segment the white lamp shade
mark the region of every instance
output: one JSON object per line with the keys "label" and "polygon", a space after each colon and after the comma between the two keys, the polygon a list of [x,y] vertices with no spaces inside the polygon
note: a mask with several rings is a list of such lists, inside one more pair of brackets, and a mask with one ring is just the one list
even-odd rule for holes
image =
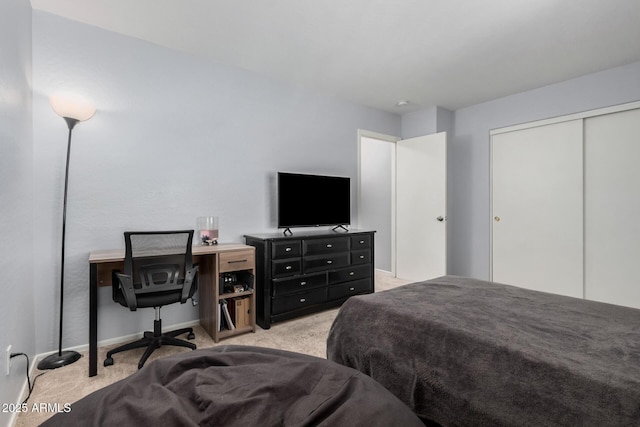
{"label": "white lamp shade", "polygon": [[50,97],[50,103],[54,111],[61,117],[74,119],[80,121],[85,121],[91,118],[94,114],[96,110],[95,106],[90,102],[85,99],[75,96],[69,95],[57,94]]}

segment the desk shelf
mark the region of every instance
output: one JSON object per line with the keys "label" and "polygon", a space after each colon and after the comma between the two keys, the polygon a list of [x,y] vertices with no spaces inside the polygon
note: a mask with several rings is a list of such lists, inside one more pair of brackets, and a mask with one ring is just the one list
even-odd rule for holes
{"label": "desk shelf", "polygon": [[253,290],[247,290],[249,291],[245,291],[236,293],[227,293],[219,295],[219,299],[225,299],[236,298],[254,294],[253,293]]}
{"label": "desk shelf", "polygon": [[244,333],[248,332],[252,332],[254,331],[254,327],[250,326],[246,326],[241,328],[237,328],[233,330],[223,330],[218,332],[218,340],[238,335]]}
{"label": "desk shelf", "polygon": [[[200,323],[216,343],[225,338],[248,332],[255,332],[256,327],[255,304],[255,248],[247,246],[237,250],[221,252],[217,258],[206,257],[201,260],[199,276],[200,304]],[[237,313],[233,310],[234,315],[232,321],[236,327],[232,330],[219,328],[223,317],[220,304],[223,299],[232,304],[241,299],[241,305]],[[221,282],[222,275],[235,275],[239,281],[248,286],[249,290],[238,292],[224,292]]]}

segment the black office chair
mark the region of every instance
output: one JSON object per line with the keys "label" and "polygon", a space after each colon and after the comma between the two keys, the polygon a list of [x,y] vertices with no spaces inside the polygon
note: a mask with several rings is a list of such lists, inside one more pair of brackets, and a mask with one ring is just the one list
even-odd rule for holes
{"label": "black office chair", "polygon": [[192,248],[193,230],[177,231],[124,232],[125,246],[124,275],[114,270],[112,288],[114,301],[135,312],[138,308],[155,307],[154,331],[145,331],[141,340],[126,344],[109,351],[104,362],[105,367],[114,364],[112,355],[120,352],[143,347],[148,347],[139,362],[138,367],[140,369],[154,350],[162,345],[172,345],[197,349],[195,344],[176,338],[179,335],[188,333],[188,339],[196,338],[191,327],[164,333],[161,332],[160,308],[165,305],[176,303],[184,303],[193,296],[197,288],[197,267],[192,266]]}

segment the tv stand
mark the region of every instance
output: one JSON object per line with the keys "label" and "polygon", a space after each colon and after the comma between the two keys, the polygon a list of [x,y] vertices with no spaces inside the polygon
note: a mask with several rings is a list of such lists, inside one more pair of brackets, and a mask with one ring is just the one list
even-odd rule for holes
{"label": "tv stand", "polygon": [[271,323],[285,320],[340,306],[352,295],[374,293],[374,231],[353,230],[349,231],[298,231],[295,236],[278,233],[253,235],[244,235],[246,244],[256,248],[256,305],[257,325],[269,330]]}

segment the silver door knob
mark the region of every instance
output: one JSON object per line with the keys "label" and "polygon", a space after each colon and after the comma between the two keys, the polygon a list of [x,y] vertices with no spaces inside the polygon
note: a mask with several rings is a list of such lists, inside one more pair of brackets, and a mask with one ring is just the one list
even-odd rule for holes
{"label": "silver door knob", "polygon": [[446,219],[442,216],[438,216],[436,219],[438,220],[436,221],[442,222]]}

